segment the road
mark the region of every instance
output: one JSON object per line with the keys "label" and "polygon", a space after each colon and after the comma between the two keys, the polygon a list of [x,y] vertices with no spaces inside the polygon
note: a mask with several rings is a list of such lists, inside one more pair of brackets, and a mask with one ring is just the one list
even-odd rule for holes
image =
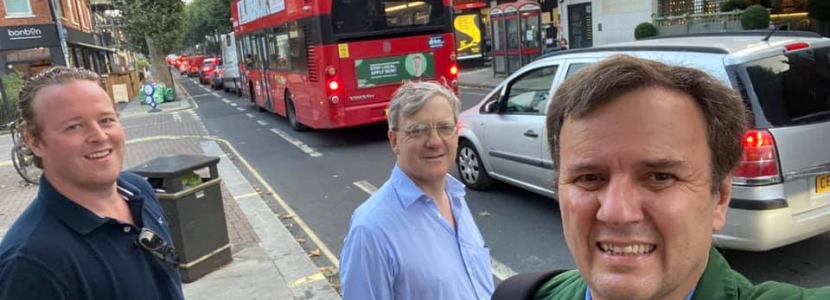
{"label": "road", "polygon": [[[305,223],[314,237],[319,238],[336,260],[340,252],[352,211],[367,199],[372,189],[383,184],[395,163],[386,135],[386,124],[345,129],[299,132],[293,132],[285,118],[268,112],[258,112],[249,100],[219,91],[213,91],[197,83],[195,79],[183,79],[182,83],[199,106],[197,110],[210,134],[229,141],[234,147]],[[488,192],[467,191],[467,200],[476,221],[490,249],[494,264],[494,274],[497,280],[518,272],[570,268],[575,267],[563,238],[558,206],[554,200],[503,184],[499,184]],[[826,258],[830,250],[830,233],[797,244],[762,253],[726,250],[725,255],[730,264],[754,282],[773,280],[808,286],[830,285],[830,259]],[[478,103],[488,91],[477,89],[462,89],[461,102],[464,110]],[[276,203],[270,203],[275,212],[280,210]],[[451,172],[457,177],[456,169]]]}

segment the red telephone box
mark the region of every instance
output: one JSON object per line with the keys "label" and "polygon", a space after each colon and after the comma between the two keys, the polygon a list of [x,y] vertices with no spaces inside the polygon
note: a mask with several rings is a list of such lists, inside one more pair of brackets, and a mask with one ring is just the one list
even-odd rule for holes
{"label": "red telephone box", "polygon": [[541,7],[537,2],[523,1],[502,4],[491,9],[490,16],[491,20],[493,48],[492,50],[494,74],[509,75],[540,56],[542,52],[541,29]]}

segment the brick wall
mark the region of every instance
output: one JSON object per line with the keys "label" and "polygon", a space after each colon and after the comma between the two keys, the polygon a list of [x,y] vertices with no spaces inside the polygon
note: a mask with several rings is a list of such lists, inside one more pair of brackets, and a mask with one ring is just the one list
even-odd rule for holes
{"label": "brick wall", "polygon": [[16,18],[7,18],[5,5],[4,1],[0,0],[0,27],[11,26],[21,26],[30,25],[47,24],[52,23],[51,15],[49,7],[49,0],[29,0],[34,17]]}

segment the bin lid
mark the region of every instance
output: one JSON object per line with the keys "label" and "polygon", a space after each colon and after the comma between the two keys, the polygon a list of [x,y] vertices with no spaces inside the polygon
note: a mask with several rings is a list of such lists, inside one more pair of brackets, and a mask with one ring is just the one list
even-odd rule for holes
{"label": "bin lid", "polygon": [[211,156],[191,154],[173,154],[155,158],[145,163],[128,170],[129,172],[133,172],[141,176],[157,178],[172,178],[179,177],[188,172],[211,166],[218,164],[220,158],[215,156]]}

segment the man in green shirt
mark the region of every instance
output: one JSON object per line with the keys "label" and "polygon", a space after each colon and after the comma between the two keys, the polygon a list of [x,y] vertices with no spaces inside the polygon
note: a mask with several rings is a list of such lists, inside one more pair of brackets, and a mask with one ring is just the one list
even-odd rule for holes
{"label": "man in green shirt", "polygon": [[724,227],[732,186],[732,173],[740,161],[743,150],[741,142],[748,125],[748,115],[740,97],[729,87],[703,72],[692,68],[669,66],[658,62],[616,55],[584,69],[562,84],[551,101],[547,116],[548,139],[554,167],[558,172],[556,180],[565,239],[578,268],[561,274],[543,284],[536,294],[536,299],[654,300],[785,299],[830,299],[830,288],[806,289],[782,283],[753,284],[730,267],[724,259],[712,246],[712,233]]}

